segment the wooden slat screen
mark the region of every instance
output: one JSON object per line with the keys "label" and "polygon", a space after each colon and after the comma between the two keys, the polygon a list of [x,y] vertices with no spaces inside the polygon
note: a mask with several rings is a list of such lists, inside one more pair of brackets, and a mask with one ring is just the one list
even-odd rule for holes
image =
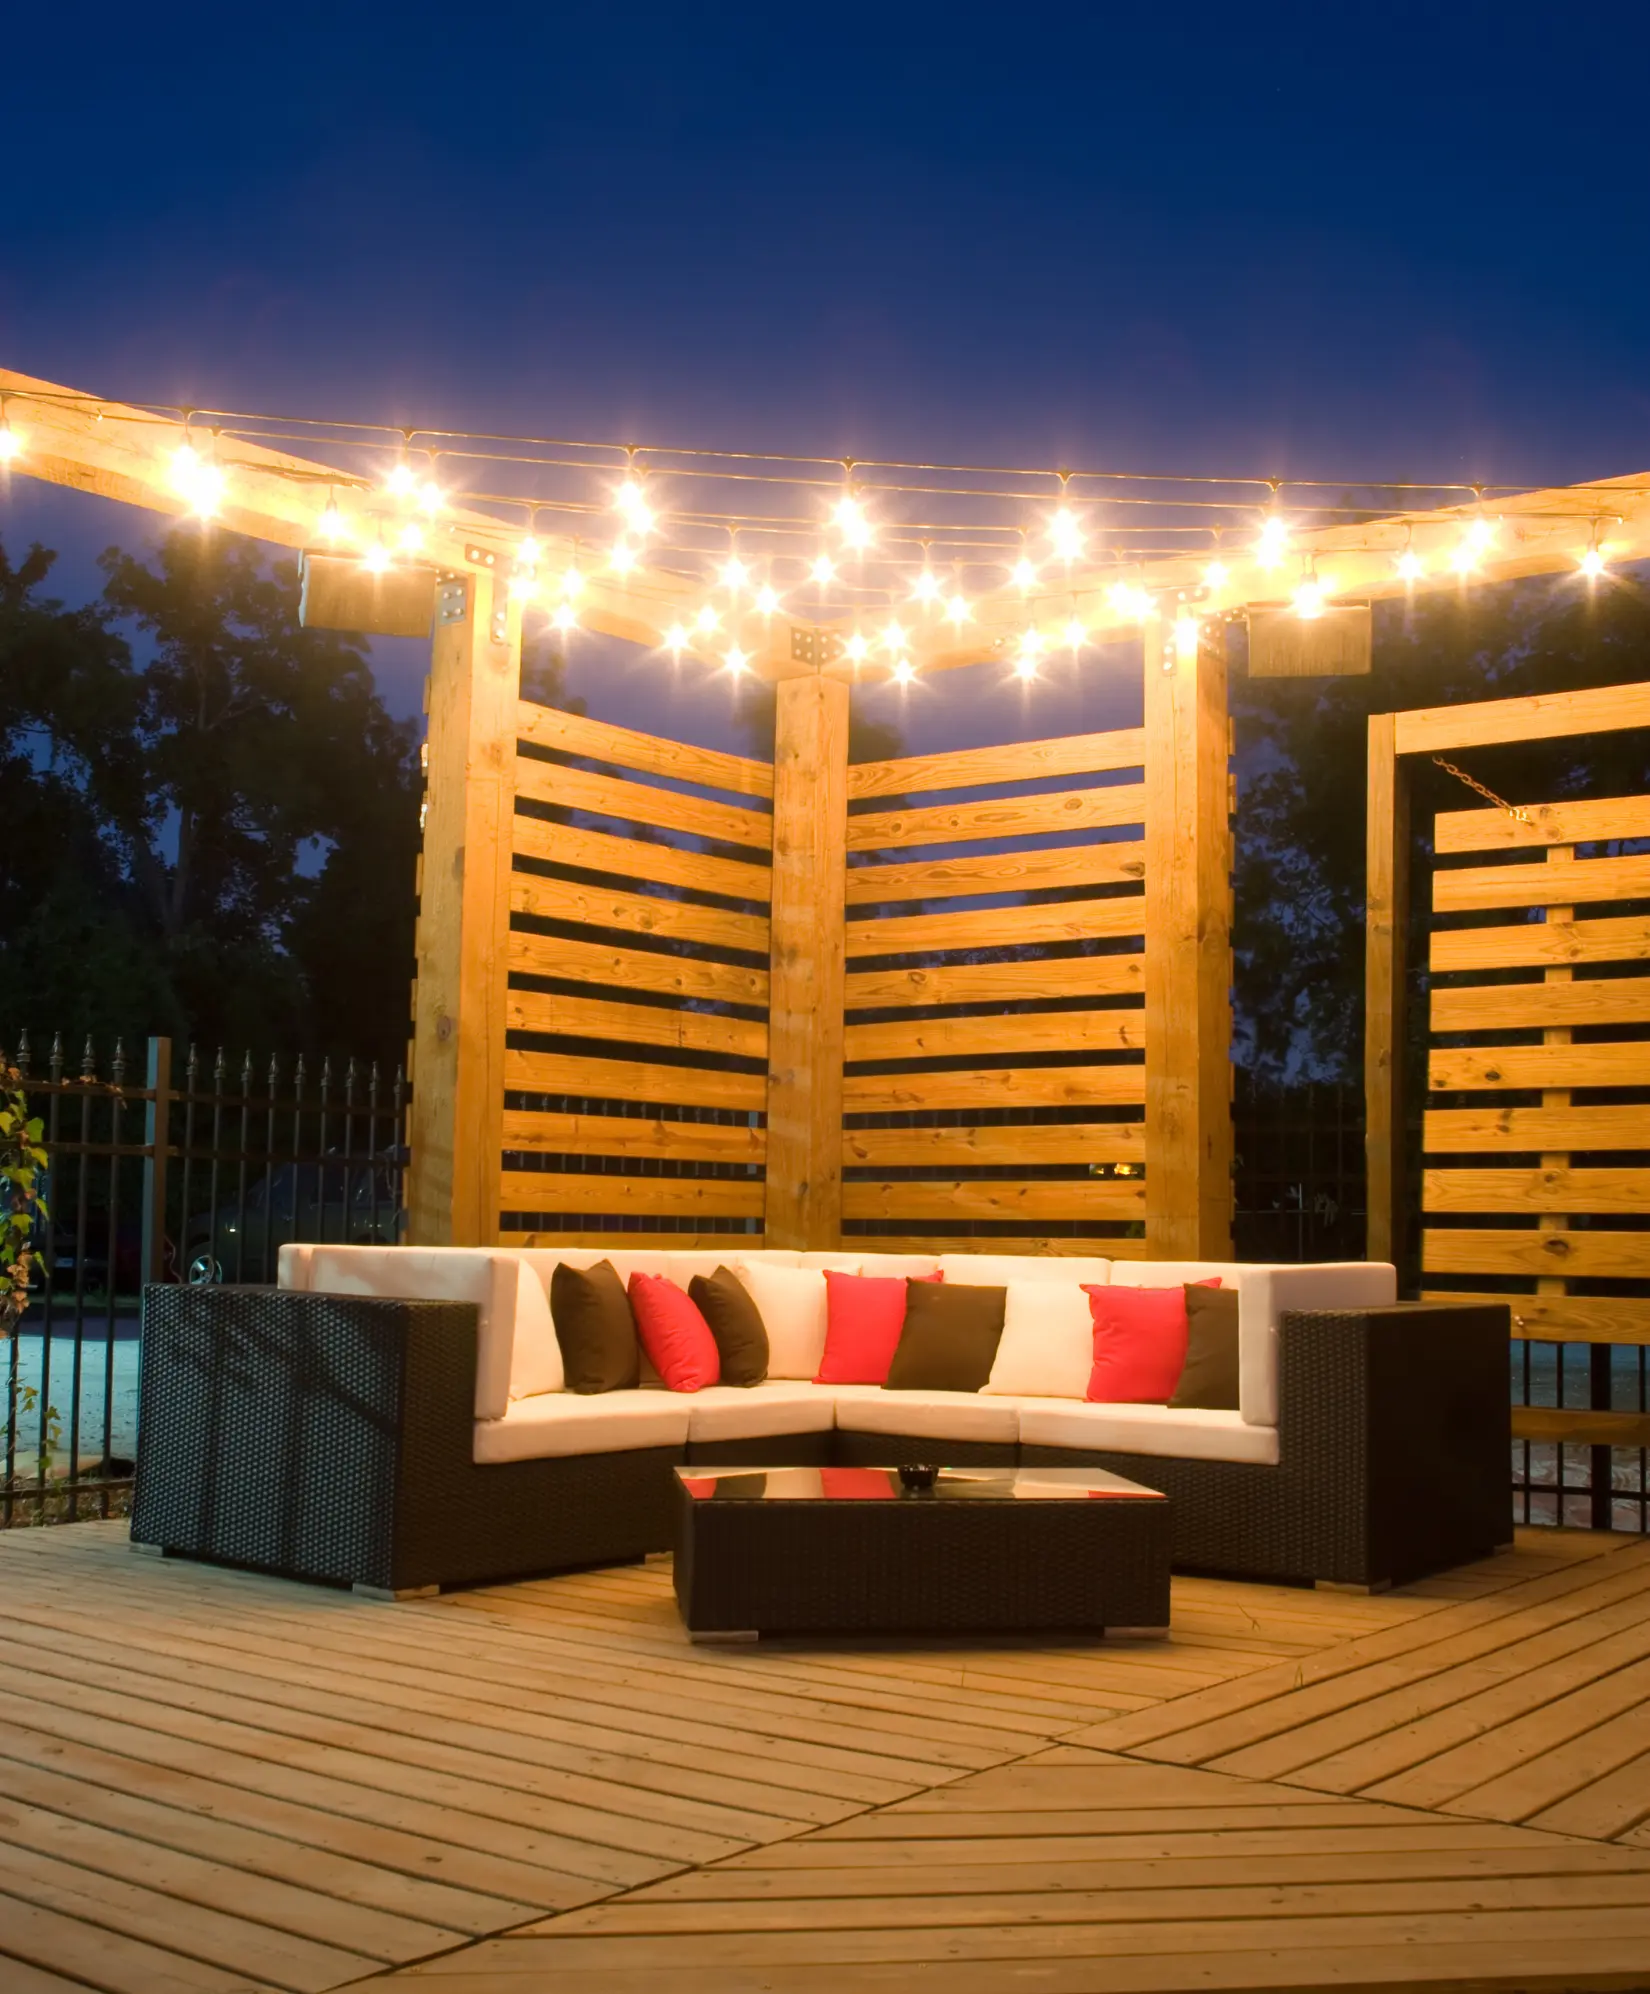
{"label": "wooden slat screen", "polygon": [[[1650,851],[1650,798],[1634,796],[1528,806],[1525,822],[1492,808],[1443,813],[1436,819],[1427,1111],[1424,1118],[1422,1274],[1429,1292],[1472,1292],[1512,1302],[1515,1335],[1540,1342],[1650,1343]],[[1599,1440],[1597,1414],[1565,1412],[1565,1438]],[[1650,1420],[1638,1416],[1633,1435],[1611,1436],[1636,1447],[1650,1440]]]}
{"label": "wooden slat screen", "polygon": [[849,773],[843,1235],[871,1246],[1141,1254],[1144,1250],[1144,734],[1130,730],[851,766]]}
{"label": "wooden slat screen", "polygon": [[754,760],[657,739],[643,733],[524,702],[519,715],[500,1239],[506,1244],[692,1245],[760,1235],[763,1226],[772,768]]}

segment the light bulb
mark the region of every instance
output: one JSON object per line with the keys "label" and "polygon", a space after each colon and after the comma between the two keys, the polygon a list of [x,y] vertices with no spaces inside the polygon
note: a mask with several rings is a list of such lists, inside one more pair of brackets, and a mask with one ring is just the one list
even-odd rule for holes
{"label": "light bulb", "polygon": [[893,682],[903,687],[913,683],[917,675],[917,667],[908,660],[902,659],[893,666]]}
{"label": "light bulb", "polygon": [[8,420],[0,419],[0,463],[9,463],[19,455],[22,447],[20,439],[12,429]]}
{"label": "light bulb", "polygon": [[1224,587],[1229,579],[1229,568],[1221,561],[1212,561],[1203,570],[1203,579],[1207,587],[1212,590],[1218,590]]}
{"label": "light bulb", "polygon": [[1066,644],[1075,654],[1083,647],[1087,640],[1087,629],[1079,618],[1073,617],[1066,623],[1063,635]]}
{"label": "light bulb", "polygon": [[835,522],[846,546],[853,549],[861,549],[871,544],[872,530],[860,504],[852,498],[843,498],[835,508]]}
{"label": "light bulb", "polygon": [[226,482],[223,472],[213,463],[201,463],[194,473],[189,498],[194,512],[203,519],[212,517],[217,511],[223,496]]}
{"label": "light bulb", "polygon": [[1467,538],[1476,551],[1482,553],[1492,545],[1496,537],[1496,525],[1482,517],[1472,521],[1467,530]]}
{"label": "light bulb", "polygon": [[912,599],[924,604],[932,604],[940,595],[940,584],[937,576],[929,569],[925,567],[915,578],[911,592]]}
{"label": "light bulb", "polygon": [[1012,569],[1012,578],[1023,592],[1035,586],[1038,578],[1037,568],[1027,557],[1022,556]]}
{"label": "light bulb", "polygon": [[750,661],[750,654],[735,645],[724,654],[724,662],[731,675],[737,678],[743,674]]}
{"label": "light bulb", "polygon": [[946,604],[944,613],[947,620],[955,627],[959,628],[965,622],[971,619],[972,613],[971,607],[965,598],[959,593],[951,595]]}
{"label": "light bulb", "polygon": [[828,584],[836,577],[836,567],[834,561],[827,554],[821,553],[811,565],[810,573],[813,580],[822,587]]}
{"label": "light bulb", "polygon": [[1581,574],[1590,580],[1595,580],[1606,572],[1606,562],[1604,554],[1596,547],[1589,549],[1580,559],[1579,566]]}
{"label": "light bulb", "polygon": [[552,614],[551,623],[557,630],[565,634],[578,627],[577,614],[570,602],[563,601]]}
{"label": "light bulb", "polygon": [[1406,549],[1398,558],[1395,565],[1398,576],[1407,584],[1420,580],[1424,573],[1424,564],[1419,556],[1411,549]]}
{"label": "light bulb", "polygon": [[383,575],[391,565],[390,555],[381,543],[376,543],[363,554],[362,566],[373,576]]}
{"label": "light bulb", "polygon": [[702,634],[712,633],[719,627],[721,619],[719,614],[713,606],[706,602],[698,611],[694,620],[694,627]]}
{"label": "light bulb", "polygon": [[1108,590],[1108,603],[1113,610],[1120,615],[1143,621],[1155,611],[1155,600],[1149,591],[1135,584],[1117,583]]}
{"label": "light bulb", "polygon": [[418,503],[421,510],[432,516],[440,510],[444,502],[444,495],[438,484],[432,480],[425,482],[419,490]]}
{"label": "light bulb", "polygon": [[416,484],[415,476],[410,466],[403,462],[398,462],[390,471],[386,480],[386,485],[389,492],[398,497],[406,497],[414,491]]}
{"label": "light bulb", "polygon": [[1076,516],[1066,507],[1062,507],[1053,516],[1049,524],[1049,536],[1056,558],[1070,563],[1081,555],[1086,537]]}
{"label": "light bulb", "polygon": [[883,648],[892,654],[902,651],[908,647],[908,633],[897,621],[891,619],[882,631],[880,639]]}
{"label": "light bulb", "polygon": [[532,575],[519,573],[511,577],[509,585],[509,594],[512,600],[523,602],[535,599],[539,593],[539,583]]}
{"label": "light bulb", "polygon": [[847,638],[844,648],[845,655],[856,664],[864,661],[870,651],[869,640],[860,632],[856,631]]}
{"label": "light bulb", "polygon": [[516,557],[519,564],[525,567],[535,567],[541,556],[541,546],[537,539],[528,534],[519,544]]}
{"label": "light bulb", "polygon": [[320,517],[318,524],[318,530],[329,543],[336,544],[339,539],[344,537],[345,527],[342,515],[334,500],[329,500]]}
{"label": "light bulb", "polygon": [[670,626],[665,635],[665,644],[679,661],[681,652],[686,648],[689,642],[689,632],[681,622],[677,621]]}
{"label": "light bulb", "polygon": [[398,537],[398,547],[401,552],[407,554],[415,554],[420,551],[423,545],[423,532],[417,525],[409,523],[401,531]]}
{"label": "light bulb", "polygon": [[1473,573],[1479,565],[1479,553],[1477,545],[1469,533],[1461,540],[1451,554],[1450,565],[1454,572],[1463,576]]}
{"label": "light bulb", "polygon": [[1311,620],[1322,616],[1325,608],[1325,592],[1322,584],[1315,577],[1304,581],[1296,588],[1293,599],[1295,611],[1302,619]]}
{"label": "light bulb", "polygon": [[765,584],[757,591],[753,604],[760,614],[767,616],[777,612],[781,606],[781,597],[771,585]]}
{"label": "light bulb", "polygon": [[609,552],[608,565],[616,573],[622,576],[631,573],[637,565],[635,552],[626,540],[620,538]]}
{"label": "light bulb", "polygon": [[1035,679],[1037,662],[1044,649],[1044,641],[1037,630],[1028,628],[1021,636],[1015,670],[1018,677],[1023,680]]}
{"label": "light bulb", "polygon": [[1271,515],[1263,522],[1257,543],[1256,551],[1261,564],[1266,567],[1274,567],[1279,564],[1287,548],[1289,537],[1289,530],[1285,521],[1276,515]]}
{"label": "light bulb", "polygon": [[718,571],[721,584],[732,593],[736,593],[745,587],[749,579],[749,571],[746,565],[735,556],[730,556]]}
{"label": "light bulb", "polygon": [[1199,624],[1196,616],[1182,615],[1176,619],[1173,632],[1175,653],[1179,661],[1189,664],[1196,660],[1199,643]]}
{"label": "light bulb", "polygon": [[615,494],[615,505],[624,517],[631,531],[640,536],[650,532],[655,522],[655,515],[646,502],[641,485],[634,477],[627,477]]}

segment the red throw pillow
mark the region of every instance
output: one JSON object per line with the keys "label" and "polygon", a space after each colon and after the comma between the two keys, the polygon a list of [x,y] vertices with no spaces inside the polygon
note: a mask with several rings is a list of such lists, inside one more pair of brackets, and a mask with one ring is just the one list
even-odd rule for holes
{"label": "red throw pillow", "polygon": [[[1174,1393],[1187,1359],[1188,1323],[1184,1285],[1161,1289],[1084,1284],[1092,1317],[1094,1360],[1086,1396],[1090,1403],[1167,1403]],[[1218,1277],[1192,1285],[1220,1286]]]}
{"label": "red throw pillow", "polygon": [[[815,1384],[885,1384],[904,1324],[906,1309],[906,1278],[864,1277],[826,1270],[827,1322],[825,1346]],[[938,1272],[920,1278],[938,1283],[944,1276]]]}
{"label": "red throw pillow", "polygon": [[719,1382],[720,1360],[714,1337],[702,1312],[680,1286],[667,1278],[636,1272],[630,1278],[628,1294],[640,1341],[664,1384],[672,1391],[693,1392]]}

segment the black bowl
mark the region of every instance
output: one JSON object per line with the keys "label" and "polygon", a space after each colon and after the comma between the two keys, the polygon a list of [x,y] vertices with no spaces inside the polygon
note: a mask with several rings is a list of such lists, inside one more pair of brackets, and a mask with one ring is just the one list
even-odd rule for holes
{"label": "black bowl", "polygon": [[906,1492],[921,1493],[932,1491],[938,1472],[937,1466],[923,1464],[901,1464],[897,1470],[902,1487]]}

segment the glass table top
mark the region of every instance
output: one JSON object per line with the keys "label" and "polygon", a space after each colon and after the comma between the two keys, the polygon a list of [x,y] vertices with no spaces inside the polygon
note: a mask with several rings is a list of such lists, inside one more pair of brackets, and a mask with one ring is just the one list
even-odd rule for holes
{"label": "glass table top", "polygon": [[741,1502],[765,1501],[854,1502],[889,1500],[927,1502],[1102,1499],[1164,1501],[1163,1494],[1095,1468],[938,1468],[932,1487],[914,1490],[903,1485],[898,1469],[873,1467],[804,1467],[762,1468],[706,1466],[674,1470],[683,1488],[696,1501]]}

